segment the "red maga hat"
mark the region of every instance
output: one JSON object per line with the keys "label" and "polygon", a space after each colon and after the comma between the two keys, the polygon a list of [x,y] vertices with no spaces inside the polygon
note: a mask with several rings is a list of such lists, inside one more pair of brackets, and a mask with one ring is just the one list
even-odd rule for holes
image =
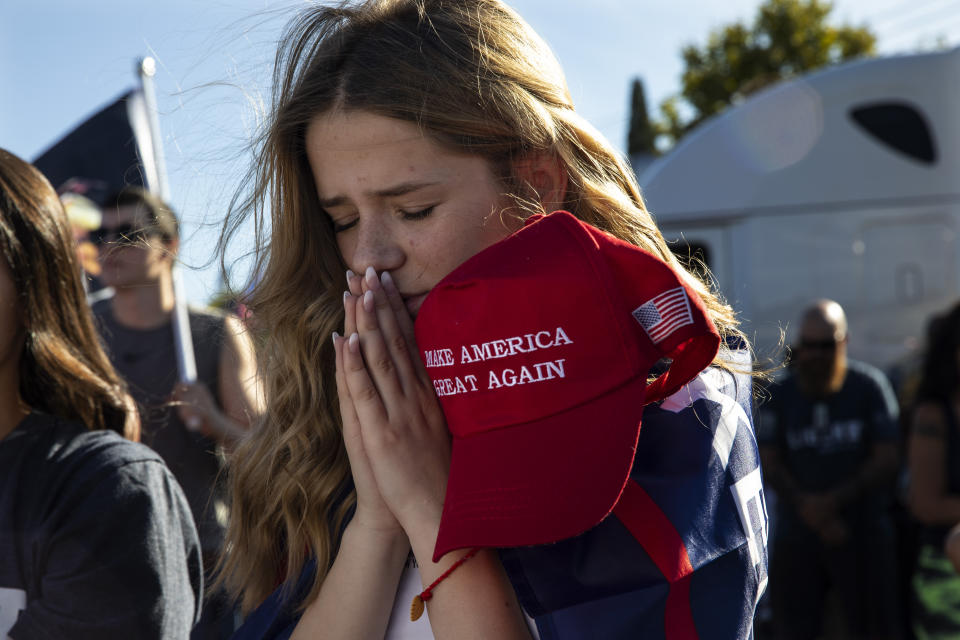
{"label": "red maga hat", "polygon": [[[583,223],[565,211],[533,217],[524,228],[467,260],[437,285],[423,303],[416,320],[417,341],[452,434],[451,467],[434,560],[453,549],[469,547],[505,547],[544,544],[575,536],[599,524],[616,506],[632,466],[644,404],[664,398],[698,375],[716,356],[720,338],[697,294],[666,264],[649,253]],[[672,360],[667,371],[648,384],[650,369],[664,357]]]}

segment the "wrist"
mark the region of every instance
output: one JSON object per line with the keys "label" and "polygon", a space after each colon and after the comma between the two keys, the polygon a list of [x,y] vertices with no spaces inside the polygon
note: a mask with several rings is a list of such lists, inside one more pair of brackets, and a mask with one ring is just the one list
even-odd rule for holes
{"label": "wrist", "polygon": [[418,522],[409,526],[406,530],[412,550],[422,570],[427,567],[433,564],[433,555],[436,544],[439,528],[440,519],[438,518]]}
{"label": "wrist", "polygon": [[393,527],[370,523],[354,517],[347,525],[344,531],[342,545],[355,544],[363,547],[382,550],[387,556],[405,559],[410,551],[410,543],[404,531],[398,526]]}

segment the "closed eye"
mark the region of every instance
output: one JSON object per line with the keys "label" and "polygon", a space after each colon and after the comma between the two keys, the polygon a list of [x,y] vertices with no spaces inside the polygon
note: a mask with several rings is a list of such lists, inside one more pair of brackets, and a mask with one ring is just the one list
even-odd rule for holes
{"label": "closed eye", "polygon": [[336,234],[348,230],[356,225],[358,221],[358,218],[354,218],[348,222],[342,223],[331,220],[333,231]]}
{"label": "closed eye", "polygon": [[431,215],[434,210],[435,205],[416,211],[408,211],[400,210],[400,214],[404,220],[409,220],[414,221],[423,219]]}
{"label": "closed eye", "polygon": [[322,207],[322,211],[330,221],[332,229],[335,234],[345,231],[355,226],[359,219],[355,212],[340,212],[345,215],[341,215],[339,221],[334,217],[326,207]]}

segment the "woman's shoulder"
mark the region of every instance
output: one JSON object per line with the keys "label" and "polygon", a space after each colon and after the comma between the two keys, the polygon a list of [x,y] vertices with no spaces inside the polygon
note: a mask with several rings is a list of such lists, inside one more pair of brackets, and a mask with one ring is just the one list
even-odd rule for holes
{"label": "woman's shoulder", "polygon": [[34,469],[57,469],[56,476],[67,477],[77,480],[79,476],[96,476],[131,469],[161,467],[165,472],[166,468],[160,457],[147,446],[127,440],[111,430],[90,430],[78,422],[35,411],[29,415],[17,429],[11,444],[18,447],[21,459]]}
{"label": "woman's shoulder", "polygon": [[[160,457],[146,446],[126,440],[112,431],[90,431],[78,422],[35,412],[28,416],[14,432],[0,443],[0,489],[6,483],[17,488],[13,493],[0,491],[0,511],[11,513],[18,526],[31,530],[51,532],[63,528],[68,522],[92,532],[101,528],[120,529],[124,527],[145,526],[189,517],[189,508],[173,476]],[[119,521],[103,520],[103,513],[122,512],[127,516]]]}

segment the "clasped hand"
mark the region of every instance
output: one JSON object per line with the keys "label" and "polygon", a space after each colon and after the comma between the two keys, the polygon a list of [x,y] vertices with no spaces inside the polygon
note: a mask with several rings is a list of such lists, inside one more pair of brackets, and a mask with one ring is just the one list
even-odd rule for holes
{"label": "clasped hand", "polygon": [[801,494],[798,499],[798,512],[804,523],[818,535],[822,541],[829,546],[836,546],[844,543],[849,537],[849,530],[839,515],[839,503],[834,494],[828,492],[819,494]]}
{"label": "clasped hand", "polygon": [[380,279],[370,267],[362,278],[348,271],[349,290],[344,294],[345,336],[333,335],[336,358],[336,381],[343,426],[343,435],[357,493],[357,510],[353,520],[358,525],[386,532],[402,529],[412,538],[414,529],[435,531],[439,524],[449,471],[450,441],[442,411],[429,378],[417,352],[413,322],[395,285],[386,271]]}

